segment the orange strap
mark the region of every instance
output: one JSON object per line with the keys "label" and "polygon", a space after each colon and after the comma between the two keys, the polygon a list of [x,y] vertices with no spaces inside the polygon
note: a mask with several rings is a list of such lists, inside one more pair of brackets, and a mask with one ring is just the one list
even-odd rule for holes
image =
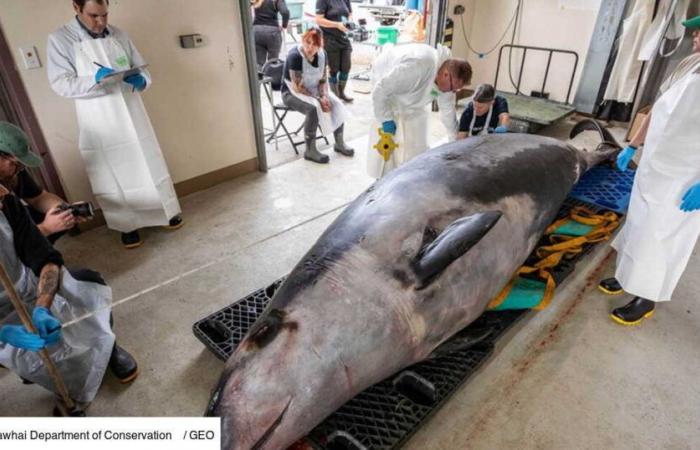
{"label": "orange strap", "polygon": [[[572,208],[568,217],[556,221],[546,229],[545,235],[549,235],[549,240],[553,244],[537,248],[535,253],[540,260],[533,266],[522,266],[514,275],[508,283],[502,290],[488,305],[487,309],[492,309],[501,305],[509,295],[519,275],[537,272],[539,277],[546,281],[545,292],[541,302],[533,309],[542,310],[550,304],[553,297],[556,284],[551,273],[551,269],[559,264],[562,258],[571,258],[583,251],[583,245],[590,243],[596,243],[609,239],[613,232],[619,225],[619,216],[613,212],[607,212],[603,214],[597,214],[586,208],[581,206]],[[592,230],[584,236],[576,237],[554,234],[555,230],[570,220],[585,224],[595,226]]]}

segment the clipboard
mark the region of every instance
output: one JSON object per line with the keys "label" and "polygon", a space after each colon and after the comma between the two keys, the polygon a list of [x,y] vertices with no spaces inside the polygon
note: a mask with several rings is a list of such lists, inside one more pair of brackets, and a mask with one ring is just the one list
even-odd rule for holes
{"label": "clipboard", "polygon": [[120,77],[120,79],[136,74],[140,73],[142,69],[146,68],[149,64],[144,64],[139,66],[124,70],[119,71],[115,71],[105,75],[101,80],[106,80],[111,79],[115,77]]}

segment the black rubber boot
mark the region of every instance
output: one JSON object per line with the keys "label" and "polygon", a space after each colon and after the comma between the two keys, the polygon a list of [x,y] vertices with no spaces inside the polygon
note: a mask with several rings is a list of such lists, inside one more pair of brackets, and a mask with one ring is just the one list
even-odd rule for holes
{"label": "black rubber boot", "polygon": [[329,157],[326,155],[318,151],[316,147],[316,138],[305,137],[305,141],[306,149],[304,153],[304,159],[306,159],[318,163],[325,164],[329,162]]}
{"label": "black rubber boot", "polygon": [[655,302],[639,297],[635,297],[633,300],[624,306],[613,309],[610,316],[614,322],[628,326],[640,324],[645,318],[649,318],[653,316],[655,307]]}
{"label": "black rubber boot", "polygon": [[349,103],[351,103],[355,100],[345,94],[345,89],[347,85],[347,80],[340,80],[338,83],[338,92],[337,96],[344,102]]}
{"label": "black rubber boot", "polygon": [[331,92],[337,97],[339,97],[340,96],[338,83],[330,81],[329,84]]}
{"label": "black rubber boot", "polygon": [[137,378],[139,371],[137,363],[133,356],[115,343],[108,365],[109,368],[122,384],[130,383]]}
{"label": "black rubber boot", "polygon": [[58,406],[54,406],[54,408],[52,412],[53,417],[86,417],[86,413],[84,410],[76,409],[75,410],[69,411],[67,416],[64,416],[61,412],[60,408]]}
{"label": "black rubber boot", "polygon": [[354,154],[354,149],[353,149],[345,144],[343,135],[344,131],[344,125],[342,125],[334,131],[334,140],[335,138],[334,150],[342,155],[352,157]]}
{"label": "black rubber boot", "polygon": [[176,230],[180,228],[184,225],[184,222],[180,215],[175,216],[169,220],[169,225],[163,227],[166,229],[172,231]]}
{"label": "black rubber boot", "polygon": [[608,295],[618,295],[623,293],[624,291],[622,287],[617,280],[613,277],[614,278],[608,278],[601,281],[598,286],[599,290],[603,292]]}
{"label": "black rubber boot", "polygon": [[143,242],[140,237],[138,230],[130,232],[121,234],[121,241],[124,247],[128,249],[132,249],[141,246]]}

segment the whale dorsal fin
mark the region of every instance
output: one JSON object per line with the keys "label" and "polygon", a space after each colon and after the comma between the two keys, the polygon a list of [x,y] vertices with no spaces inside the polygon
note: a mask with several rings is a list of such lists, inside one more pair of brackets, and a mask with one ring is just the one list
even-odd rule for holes
{"label": "whale dorsal fin", "polygon": [[431,242],[421,249],[413,264],[414,270],[418,280],[417,289],[423,289],[453,262],[463,255],[483,237],[496,223],[503,214],[499,211],[488,211],[457,219],[449,225]]}

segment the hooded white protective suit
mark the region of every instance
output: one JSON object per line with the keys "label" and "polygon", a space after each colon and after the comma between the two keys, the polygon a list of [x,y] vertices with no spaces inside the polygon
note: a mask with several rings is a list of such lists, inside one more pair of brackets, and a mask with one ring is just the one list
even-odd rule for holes
{"label": "hooded white protective suit", "polygon": [[[61,96],[75,99],[80,132],[79,145],[93,192],[104,214],[108,227],[121,232],[129,232],[148,226],[168,225],[169,220],[181,212],[169,172],[139,92],[135,92],[130,85],[118,79],[96,85],[95,76],[100,64],[118,71],[145,65],[144,61],[126,34],[115,27],[107,26],[108,34],[105,38],[92,38],[75,18],[49,36],[47,50],[47,68],[49,81],[54,91]],[[141,74],[150,87],[151,80],[147,70],[142,70]]]}
{"label": "hooded white protective suit", "polygon": [[[449,49],[440,45],[436,49],[424,44],[407,44],[396,46],[386,45],[381,54],[373,64],[372,76],[373,88],[372,96],[375,121],[370,131],[369,147],[367,167],[370,176],[378,178],[428,149],[428,118],[426,107],[434,100],[438,101],[441,120],[447,130],[449,140],[454,141],[458,126],[455,108],[456,98],[454,92],[441,92],[434,82],[441,65],[452,56]],[[386,163],[373,146],[379,139],[378,129],[382,123],[390,120],[396,121],[398,130],[395,140],[399,146]]]}

